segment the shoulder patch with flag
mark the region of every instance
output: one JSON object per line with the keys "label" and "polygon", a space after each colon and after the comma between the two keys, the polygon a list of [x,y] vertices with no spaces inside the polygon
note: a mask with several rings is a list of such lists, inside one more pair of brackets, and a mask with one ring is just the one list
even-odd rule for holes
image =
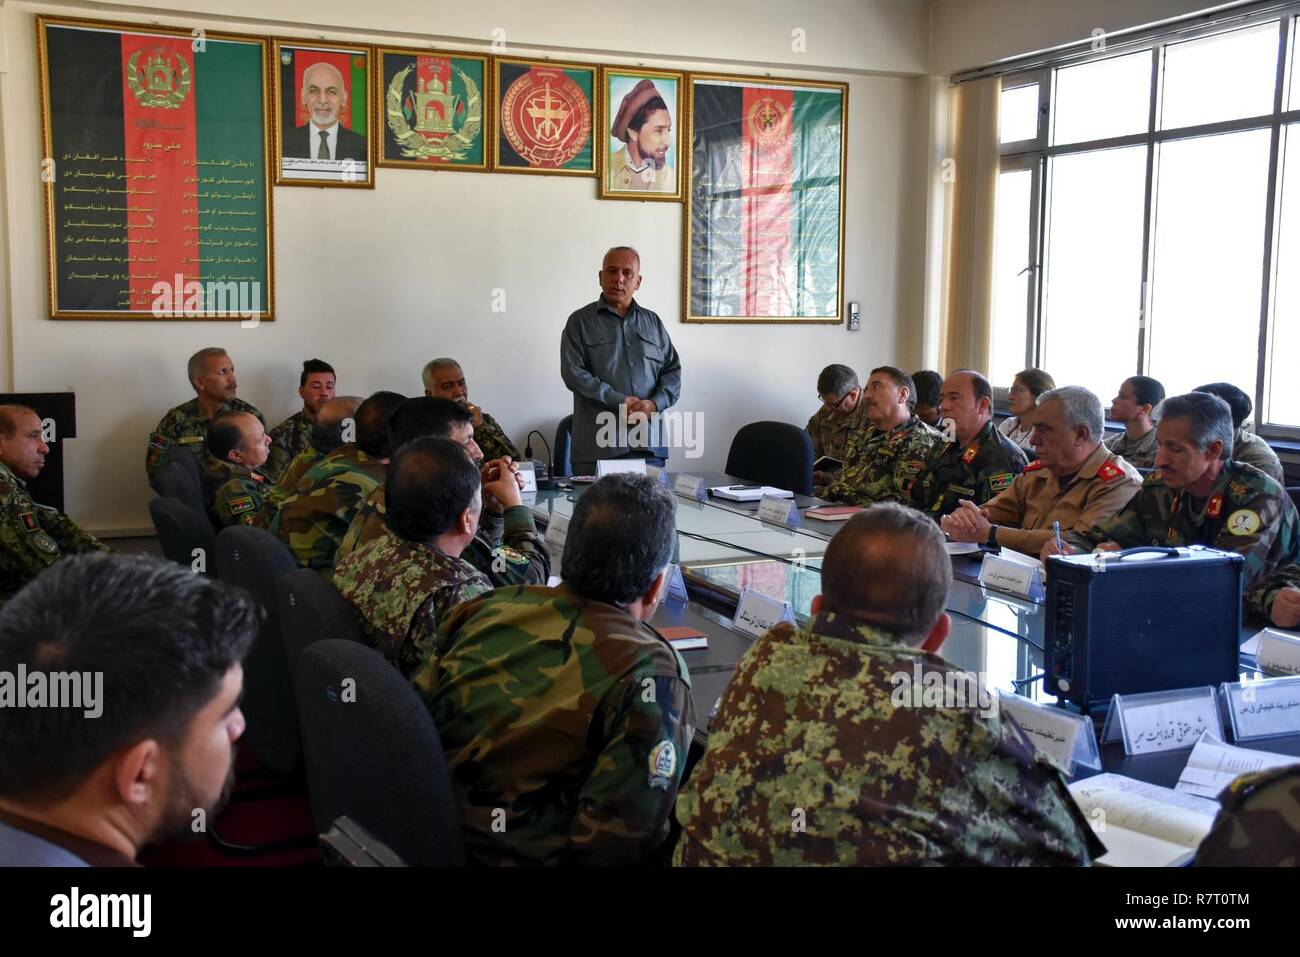
{"label": "shoulder patch with flag", "polygon": [[18,516],[25,530],[29,532],[37,531],[40,527],[39,523],[33,513],[29,512],[23,512]]}
{"label": "shoulder patch with flag", "polygon": [[241,514],[245,512],[250,512],[256,509],[255,501],[251,495],[246,495],[233,498],[229,501],[229,508],[232,516]]}
{"label": "shoulder patch with flag", "polygon": [[1000,492],[1008,489],[1014,480],[1015,475],[1011,472],[997,473],[989,477],[989,483],[990,489],[994,492]]}

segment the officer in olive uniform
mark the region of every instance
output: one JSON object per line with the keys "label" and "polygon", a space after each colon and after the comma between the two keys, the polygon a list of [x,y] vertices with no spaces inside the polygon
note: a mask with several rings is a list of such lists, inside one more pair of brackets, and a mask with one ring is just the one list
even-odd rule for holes
{"label": "officer in olive uniform", "polygon": [[209,425],[218,413],[233,411],[250,413],[266,424],[263,416],[255,407],[237,398],[237,382],[233,362],[223,348],[210,347],[199,350],[188,360],[187,375],[197,397],[168,411],[150,435],[146,460],[148,479],[155,491],[161,491],[157,483],[158,470],[167,452],[175,445],[190,448],[201,463],[207,454],[205,442]]}
{"label": "officer in olive uniform", "polygon": [[832,474],[832,481],[821,495],[828,500],[858,505],[887,501],[908,502],[930,455],[942,442],[941,434],[923,423],[915,414],[915,387],[910,375],[895,367],[879,367],[871,372],[866,391],[858,404],[868,425],[851,435],[844,455],[844,466]]}
{"label": "officer in olive uniform", "polygon": [[439,358],[427,363],[422,373],[426,396],[444,398],[460,403],[471,412],[476,441],[485,459],[490,460],[507,457],[517,461],[520,457],[520,453],[494,418],[469,401],[468,389],[464,373],[455,359]]}
{"label": "officer in olive uniform", "polygon": [[[1096,548],[1110,550],[1153,545],[1169,547],[1199,545],[1240,553],[1244,558],[1243,589],[1247,611],[1267,618],[1266,599],[1271,595],[1269,577],[1281,567],[1300,560],[1300,517],[1282,486],[1256,468],[1228,459],[1234,438],[1230,410],[1223,400],[1207,393],[1195,392],[1166,399],[1162,408],[1156,469],[1122,511],[1085,532],[1073,531],[1064,537],[1066,555]],[[1041,551],[1043,559],[1059,550],[1050,540]]]}
{"label": "officer in olive uniform", "polygon": [[303,364],[298,392],[303,404],[303,408],[270,431],[272,448],[265,471],[275,480],[279,479],[291,462],[302,452],[310,446],[313,425],[322,407],[335,396],[336,376],[333,367],[320,359],[307,359]]}
{"label": "officer in olive uniform", "polygon": [[26,490],[25,481],[35,478],[42,470],[49,448],[43,440],[42,421],[34,410],[22,405],[0,405],[0,602],[4,602],[44,569],[68,554],[108,550],[105,545],[56,509],[35,503]]}
{"label": "officer in olive uniform", "polygon": [[947,441],[932,453],[922,477],[913,487],[913,504],[937,519],[954,511],[963,499],[981,505],[1009,487],[1027,463],[1023,451],[994,427],[992,417],[992,389],[987,379],[978,372],[962,370],[949,375],[942,385],[940,409],[948,432]]}
{"label": "officer in olive uniform", "polygon": [[237,523],[266,528],[283,496],[275,496],[276,488],[262,467],[270,454],[271,439],[258,419],[248,413],[227,413],[218,416],[209,429],[207,440],[209,454],[208,480],[214,489],[211,511],[221,528]]}
{"label": "officer in olive uniform", "polygon": [[1238,777],[1217,796],[1221,808],[1210,831],[1197,849],[1195,866],[1251,866],[1300,867],[1300,762]]}

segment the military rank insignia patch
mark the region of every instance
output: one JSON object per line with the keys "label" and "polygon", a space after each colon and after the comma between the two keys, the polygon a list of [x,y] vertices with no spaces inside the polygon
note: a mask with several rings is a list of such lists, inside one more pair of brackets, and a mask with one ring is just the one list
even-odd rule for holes
{"label": "military rank insignia patch", "polygon": [[151,435],[148,447],[148,463],[151,465],[156,464],[160,461],[163,454],[170,445],[170,441],[156,433]]}
{"label": "military rank insignia patch", "polygon": [[1040,459],[1036,459],[1035,461],[1027,465],[1023,470],[1023,472],[1031,472],[1039,470],[1043,468],[1042,463]]}
{"label": "military rank insignia patch", "polygon": [[965,450],[962,456],[962,461],[966,464],[971,464],[978,455],[980,446],[976,443],[972,443]]}
{"label": "military rank insignia patch", "polygon": [[1123,470],[1119,468],[1111,462],[1104,462],[1098,469],[1097,476],[1104,482],[1108,482],[1123,475]]}
{"label": "military rank insignia patch", "polygon": [[255,501],[251,495],[245,495],[231,499],[229,503],[230,515],[235,516],[247,512],[255,511],[256,506]]}
{"label": "military rank insignia patch", "polygon": [[1260,528],[1261,519],[1257,512],[1245,508],[1232,513],[1227,519],[1227,530],[1234,535],[1243,536],[1253,534]]}
{"label": "military rank insignia patch", "polygon": [[1223,497],[1220,493],[1212,496],[1207,504],[1205,512],[1206,517],[1213,519],[1217,519],[1221,515],[1223,504]]}
{"label": "military rank insignia patch", "polygon": [[51,536],[42,530],[32,535],[31,541],[39,551],[47,555],[57,555],[59,551],[58,545]]}
{"label": "military rank insignia patch", "polygon": [[529,561],[528,557],[521,552],[509,546],[501,545],[494,550],[494,555],[503,558],[509,563],[517,565],[528,565]]}
{"label": "military rank insignia patch", "polygon": [[1000,492],[1008,489],[1014,480],[1014,473],[1007,472],[993,475],[989,477],[989,485],[992,492]]}
{"label": "military rank insignia patch", "polygon": [[1249,486],[1242,482],[1234,480],[1228,484],[1228,493],[1230,497],[1237,501],[1244,501],[1250,497],[1250,490]]}
{"label": "military rank insignia patch", "polygon": [[675,781],[677,758],[675,744],[671,739],[664,739],[651,749],[648,758],[648,783],[651,788],[666,790],[670,788]]}

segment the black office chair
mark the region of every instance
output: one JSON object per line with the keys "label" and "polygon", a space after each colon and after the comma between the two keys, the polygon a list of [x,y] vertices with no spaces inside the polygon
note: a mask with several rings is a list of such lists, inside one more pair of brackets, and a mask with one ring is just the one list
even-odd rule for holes
{"label": "black office chair", "polygon": [[366,643],[353,609],[323,573],[310,569],[297,569],[280,578],[277,586],[279,615],[286,662],[291,681],[296,680],[298,661],[303,651],[316,641],[324,639],[341,639]]}
{"label": "black office chair", "polygon": [[572,475],[572,462],[571,458],[572,440],[572,427],[573,415],[571,414],[562,418],[558,423],[555,435],[554,450],[554,468],[556,476],[567,476]]}
{"label": "black office chair", "polygon": [[297,563],[287,546],[265,530],[236,524],[218,533],[216,547],[218,576],[223,580],[246,589],[267,613],[244,665],[244,698],[242,708],[248,723],[244,740],[261,765],[267,770],[286,775],[299,766],[301,746],[291,684],[280,631],[278,589],[279,579],[296,569]]}
{"label": "black office chair", "polygon": [[464,864],[464,851],[450,778],[436,728],[423,701],[398,670],[373,649],[349,640],[323,639],[308,647],[299,659],[296,684],[309,793],[317,829],[325,833],[340,815],[347,815],[412,866],[452,866]]}
{"label": "black office chair", "polygon": [[[186,567],[195,568],[196,559],[202,558],[202,564],[196,569],[215,578],[216,534],[207,515],[172,497],[160,497],[149,501],[149,509],[165,558]],[[202,551],[196,554],[196,548]]]}
{"label": "black office chair", "polygon": [[168,457],[159,468],[158,483],[161,494],[178,500],[206,516],[208,515],[207,498],[196,458],[190,453],[183,450],[174,454],[169,450]]}
{"label": "black office chair", "polygon": [[812,479],[813,450],[811,438],[803,428],[785,423],[772,421],[761,421],[746,425],[738,431],[731,444],[725,470],[728,475],[810,496],[813,492]]}

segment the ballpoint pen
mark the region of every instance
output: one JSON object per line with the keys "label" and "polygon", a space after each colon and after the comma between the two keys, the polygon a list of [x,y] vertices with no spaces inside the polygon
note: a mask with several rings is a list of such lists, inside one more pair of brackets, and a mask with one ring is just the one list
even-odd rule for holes
{"label": "ballpoint pen", "polygon": [[1056,546],[1059,554],[1064,555],[1063,543],[1060,534],[1060,526],[1059,521],[1053,521],[1052,526]]}

